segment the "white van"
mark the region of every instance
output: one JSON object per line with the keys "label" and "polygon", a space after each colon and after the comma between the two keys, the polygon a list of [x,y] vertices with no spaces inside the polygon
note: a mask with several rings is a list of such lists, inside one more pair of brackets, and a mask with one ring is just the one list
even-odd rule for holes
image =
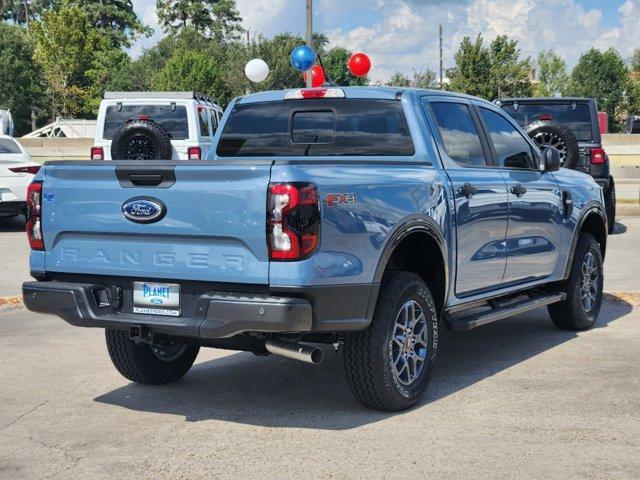
{"label": "white van", "polygon": [[91,149],[91,160],[113,160],[128,159],[151,160],[157,159],[176,160],[193,160],[207,158],[222,113],[222,109],[210,97],[194,92],[105,92],[99,108],[94,145]]}

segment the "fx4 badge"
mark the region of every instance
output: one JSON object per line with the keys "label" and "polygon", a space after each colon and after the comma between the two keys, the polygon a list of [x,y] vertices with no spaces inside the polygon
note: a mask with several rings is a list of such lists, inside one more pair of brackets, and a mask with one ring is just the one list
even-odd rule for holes
{"label": "fx4 badge", "polygon": [[347,204],[353,204],[357,203],[356,193],[334,193],[332,194],[327,194],[325,200],[328,207],[332,207]]}

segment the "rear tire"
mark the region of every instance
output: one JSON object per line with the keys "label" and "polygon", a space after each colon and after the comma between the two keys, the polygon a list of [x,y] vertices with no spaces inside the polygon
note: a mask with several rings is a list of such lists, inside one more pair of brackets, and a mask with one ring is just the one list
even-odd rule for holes
{"label": "rear tire", "polygon": [[549,305],[548,310],[551,318],[556,327],[563,330],[571,330],[578,331],[591,329],[595,324],[601,307],[603,291],[603,260],[599,245],[593,236],[587,233],[582,233],[579,238],[574,255],[569,278],[564,283],[563,288],[567,295],[564,301]]}
{"label": "rear tire", "polygon": [[607,217],[608,225],[608,233],[611,234],[613,233],[615,227],[616,205],[616,198],[615,185],[611,178],[609,189],[605,193],[605,208]]}
{"label": "rear tire", "polygon": [[113,138],[111,146],[111,156],[112,160],[170,160],[172,157],[172,150],[171,137],[162,126],[150,120],[133,120],[124,125],[121,129],[116,132]]}
{"label": "rear tire", "polygon": [[127,331],[106,329],[105,333],[107,346],[110,357],[117,370],[126,378],[136,383],[157,385],[171,383],[183,377],[189,370],[193,364],[199,351],[199,346],[175,343],[169,344],[165,347],[154,347],[145,343],[137,343],[130,339]]}
{"label": "rear tire", "polygon": [[417,403],[425,393],[430,380],[438,343],[438,316],[432,296],[424,281],[418,276],[409,272],[393,272],[383,281],[371,325],[366,330],[347,334],[344,344],[344,366],[348,382],[354,395],[363,405],[376,410],[397,411],[408,409]]}

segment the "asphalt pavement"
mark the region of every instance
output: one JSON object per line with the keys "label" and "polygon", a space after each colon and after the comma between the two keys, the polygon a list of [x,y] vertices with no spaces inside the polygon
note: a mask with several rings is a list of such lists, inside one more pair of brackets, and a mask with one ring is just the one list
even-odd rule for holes
{"label": "asphalt pavement", "polygon": [[[627,293],[607,297],[596,329],[583,333],[556,331],[543,310],[465,332],[444,332],[431,389],[418,407],[396,415],[365,410],[351,397],[342,368],[341,353],[327,352],[327,360],[318,367],[274,357],[256,357],[251,354],[203,349],[190,373],[173,385],[156,387],[135,385],[120,377],[109,361],[102,330],[75,328],[54,317],[33,314],[23,309],[0,312],[0,479],[139,479],[258,478],[281,479],[519,478],[640,479],[640,296]],[[621,292],[640,291],[639,262],[640,218],[622,218],[610,240],[606,263],[606,290]],[[26,242],[18,221],[0,228],[0,296],[18,294],[20,281],[28,279]]]}

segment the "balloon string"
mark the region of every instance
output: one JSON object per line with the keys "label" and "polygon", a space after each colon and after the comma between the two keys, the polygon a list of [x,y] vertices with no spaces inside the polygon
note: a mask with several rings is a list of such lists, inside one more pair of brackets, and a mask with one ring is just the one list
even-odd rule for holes
{"label": "balloon string", "polygon": [[330,86],[334,86],[334,84],[328,73],[324,67],[320,53],[317,54],[320,65],[324,73],[325,77],[325,83],[329,85]]}

